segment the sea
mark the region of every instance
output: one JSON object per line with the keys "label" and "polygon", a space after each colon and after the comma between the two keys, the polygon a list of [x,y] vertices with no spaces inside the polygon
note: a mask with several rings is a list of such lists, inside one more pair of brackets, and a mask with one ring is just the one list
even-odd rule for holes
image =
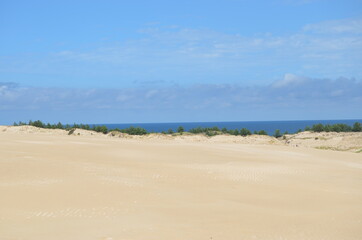
{"label": "sea", "polygon": [[206,128],[207,127],[214,127],[232,129],[236,129],[247,128],[252,132],[256,131],[265,130],[271,136],[275,131],[275,130],[279,129],[281,133],[287,132],[290,133],[296,133],[299,129],[304,130],[307,126],[311,127],[312,125],[320,123],[325,125],[326,124],[346,124],[352,126],[356,122],[362,123],[362,119],[350,119],[348,120],[305,120],[283,121],[240,121],[218,122],[183,122],[161,123],[130,123],[108,124],[89,124],[92,125],[105,125],[109,129],[113,129],[117,128],[122,129],[130,127],[140,127],[145,129],[149,132],[158,132],[167,131],[171,128],[175,132],[180,125],[187,131],[193,128],[200,127]]}

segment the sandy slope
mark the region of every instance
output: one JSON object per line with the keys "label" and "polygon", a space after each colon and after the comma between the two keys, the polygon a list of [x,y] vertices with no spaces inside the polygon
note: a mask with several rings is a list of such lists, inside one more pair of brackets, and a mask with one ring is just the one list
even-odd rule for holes
{"label": "sandy slope", "polygon": [[313,148],[331,150],[343,151],[347,151],[361,153],[362,151],[362,132],[348,132],[344,133],[326,132],[317,133],[307,132],[302,132],[298,134],[287,135],[284,141],[286,145],[293,146],[311,147]]}
{"label": "sandy slope", "polygon": [[32,240],[53,239],[81,240],[86,239],[153,239],[158,240],[183,239],[241,239],[362,239],[362,154],[283,146],[277,142],[273,144],[256,144],[252,142],[243,144],[234,139],[230,141],[222,136],[206,141],[196,138],[192,140],[180,137],[172,141],[159,137],[131,139],[105,136],[100,134],[68,136],[67,132],[59,130],[39,132],[31,128],[26,131],[19,128],[0,127],[0,240],[28,239]]}
{"label": "sandy slope", "polygon": [[[309,132],[303,132],[296,134],[290,134],[278,139],[270,136],[251,135],[246,137],[227,135],[219,135],[211,137],[208,137],[204,135],[197,135],[188,133],[169,135],[154,133],[142,136],[133,136],[117,132],[111,132],[106,135],[92,131],[89,131],[81,129],[77,129],[70,135],[79,136],[85,136],[101,138],[107,138],[109,137],[131,139],[144,142],[145,141],[156,141],[161,142],[168,141],[186,143],[204,142],[211,143],[233,143],[259,145],[283,145],[293,147],[300,147],[322,149],[326,150],[345,151],[360,153],[362,153],[362,132],[348,132],[344,133],[326,132],[317,133]],[[43,129],[30,126],[0,126],[0,132],[23,134],[31,134],[35,133],[49,135],[68,135],[68,131],[56,129]]]}

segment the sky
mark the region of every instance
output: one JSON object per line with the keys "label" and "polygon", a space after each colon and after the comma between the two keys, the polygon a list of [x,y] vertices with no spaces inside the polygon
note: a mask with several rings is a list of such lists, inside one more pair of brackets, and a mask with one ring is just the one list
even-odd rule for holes
{"label": "sky", "polygon": [[207,0],[160,1],[110,1],[75,0],[51,1],[26,0],[10,1],[0,0],[0,124],[10,124],[15,121],[42,120],[47,122],[118,123],[212,121],[249,121],[327,119],[362,119],[362,0],[229,0],[217,1]]}

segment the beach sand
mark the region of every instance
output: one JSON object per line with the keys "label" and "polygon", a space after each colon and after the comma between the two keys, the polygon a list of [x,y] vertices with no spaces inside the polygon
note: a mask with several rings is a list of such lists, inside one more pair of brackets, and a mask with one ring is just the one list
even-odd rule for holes
{"label": "beach sand", "polygon": [[[362,239],[362,154],[356,153],[287,146],[283,141],[277,141],[273,138],[256,136],[246,141],[242,137],[222,136],[207,138],[196,136],[162,137],[158,135],[151,137],[119,138],[80,130],[79,135],[68,135],[66,131],[39,129],[31,127],[0,127],[0,240],[7,240],[133,240],[237,240],[332,239]],[[295,146],[302,140],[295,138]]]}

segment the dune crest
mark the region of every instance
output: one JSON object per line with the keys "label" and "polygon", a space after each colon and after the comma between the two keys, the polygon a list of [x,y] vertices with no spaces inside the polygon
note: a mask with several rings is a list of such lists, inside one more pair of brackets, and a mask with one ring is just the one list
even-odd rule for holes
{"label": "dune crest", "polygon": [[311,132],[307,131],[295,134],[287,134],[285,137],[277,138],[271,136],[261,135],[252,135],[244,137],[240,136],[235,136],[223,134],[210,137],[200,134],[192,134],[188,133],[168,135],[159,133],[153,133],[145,135],[129,135],[125,133],[121,133],[116,131],[112,131],[107,134],[103,134],[95,131],[80,129],[75,129],[70,135],[69,131],[58,129],[45,129],[27,125],[25,126],[0,126],[0,132],[32,134],[62,135],[81,136],[89,136],[102,138],[109,137],[145,141],[150,140],[182,142],[200,142],[223,143],[232,143],[258,145],[284,145],[292,147],[298,147],[313,148],[325,150],[344,151],[360,153],[362,152],[362,132],[343,132],[339,133],[333,132]]}

